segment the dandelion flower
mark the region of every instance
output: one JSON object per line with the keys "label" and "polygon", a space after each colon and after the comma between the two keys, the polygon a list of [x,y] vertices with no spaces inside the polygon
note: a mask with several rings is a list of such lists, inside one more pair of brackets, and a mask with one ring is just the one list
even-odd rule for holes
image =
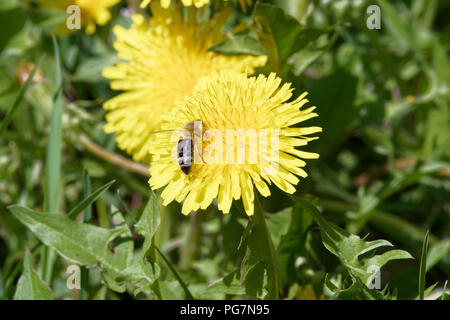
{"label": "dandelion flower", "polygon": [[232,56],[221,55],[207,50],[213,45],[224,41],[225,37],[221,31],[231,12],[223,11],[212,19],[197,23],[194,9],[190,10],[186,19],[180,11],[172,9],[162,9],[156,2],[151,4],[153,15],[149,23],[140,15],[134,15],[132,28],[128,29],[118,26],[114,28],[117,39],[114,44],[120,58],[126,60],[103,70],[104,77],[111,79],[111,89],[126,91],[108,101],[103,106],[108,112],[106,116],[107,123],[104,128],[107,133],[117,132],[116,138],[119,148],[127,151],[137,161],[148,162],[151,133],[159,130],[161,122],[160,114],[173,108],[175,101],[191,94],[196,84],[214,70],[228,70],[253,73],[255,67],[263,66],[267,59],[264,55],[256,57],[248,55]]}
{"label": "dandelion flower", "polygon": [[[38,0],[38,2],[41,6],[48,7],[56,8],[61,10],[66,11],[69,6],[74,5],[78,6],[80,9],[81,15],[80,19],[82,24],[86,26],[85,29],[88,34],[93,34],[96,29],[96,25],[104,26],[111,18],[110,8],[118,3],[121,0]],[[67,29],[64,24],[64,28]]]}
{"label": "dandelion flower", "polygon": [[[296,99],[289,102],[293,90],[288,83],[281,85],[281,80],[272,73],[268,76],[249,77],[245,74],[223,71],[219,73],[214,72],[197,86],[193,95],[177,102],[173,110],[163,115],[164,121],[162,127],[168,130],[182,128],[193,121],[201,123],[202,141],[193,147],[193,152],[199,152],[202,156],[201,161],[193,162],[188,174],[182,171],[178,161],[179,133],[161,135],[158,140],[153,141],[149,184],[153,189],[164,188],[161,195],[165,206],[173,201],[183,202],[182,213],[187,214],[193,211],[207,208],[217,196],[218,208],[224,213],[229,213],[233,199],[242,199],[246,213],[251,216],[254,211],[254,185],[263,197],[271,195],[268,186],[272,183],[285,192],[292,194],[296,190],[294,186],[299,182],[299,177],[307,178],[307,173],[302,169],[306,164],[302,159],[317,159],[319,154],[299,150],[295,147],[303,146],[317,138],[307,136],[322,131],[320,127],[291,127],[301,122],[317,116],[313,111],[315,107],[301,109],[308,101],[305,92]],[[241,161],[237,160],[241,154]]]}

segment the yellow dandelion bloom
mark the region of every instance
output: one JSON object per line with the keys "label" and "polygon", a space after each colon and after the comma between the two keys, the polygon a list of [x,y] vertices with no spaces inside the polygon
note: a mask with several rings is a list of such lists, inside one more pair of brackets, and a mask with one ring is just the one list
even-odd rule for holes
{"label": "yellow dandelion bloom", "polygon": [[104,107],[108,112],[106,116],[107,123],[104,128],[107,133],[117,132],[116,140],[119,147],[133,156],[134,160],[148,162],[151,133],[159,130],[161,122],[160,114],[173,108],[175,101],[191,94],[198,81],[215,70],[228,70],[253,73],[255,67],[262,66],[266,63],[267,58],[263,56],[256,57],[247,55],[235,56],[228,56],[217,54],[208,50],[212,45],[222,42],[225,38],[221,31],[231,12],[224,11],[214,18],[201,22],[196,21],[195,10],[190,10],[186,19],[179,10],[163,9],[156,2],[151,4],[153,15],[149,23],[140,15],[134,15],[132,28],[128,29],[118,26],[114,28],[117,39],[114,44],[120,58],[126,60],[103,70],[103,76],[112,80],[111,89],[126,91],[104,103]]}
{"label": "yellow dandelion bloom", "polygon": [[[85,27],[86,32],[90,34],[94,33],[96,29],[96,25],[103,26],[111,19],[110,8],[120,2],[120,0],[38,0],[38,4],[44,7],[56,8],[61,10],[66,11],[69,6],[74,5],[78,6],[80,8],[81,18],[80,16],[81,22]],[[64,29],[68,31],[64,24]]]}
{"label": "yellow dandelion bloom", "polygon": [[[298,123],[317,116],[313,111],[315,107],[300,109],[307,103],[306,92],[289,103],[293,90],[288,83],[281,86],[281,79],[272,74],[267,77],[263,75],[248,78],[246,74],[223,71],[219,73],[214,72],[197,86],[193,95],[177,102],[176,108],[163,115],[164,121],[162,127],[169,133],[159,135],[157,140],[153,140],[149,184],[153,189],[164,188],[161,194],[165,206],[173,201],[183,202],[182,213],[187,214],[193,211],[207,208],[217,196],[218,208],[224,213],[229,213],[233,199],[242,199],[246,213],[251,216],[254,211],[254,186],[264,198],[270,195],[268,184],[274,183],[280,189],[291,194],[295,192],[295,186],[299,181],[299,177],[307,177],[307,173],[302,169],[306,164],[302,159],[317,159],[319,154],[297,150],[296,147],[303,146],[317,138],[307,136],[322,131],[320,127],[291,127]],[[186,163],[185,149],[180,151],[180,144],[184,143],[186,136],[177,130],[170,134],[170,130],[180,129],[193,122],[201,125],[201,130],[193,133],[190,168],[183,170],[182,164]]]}

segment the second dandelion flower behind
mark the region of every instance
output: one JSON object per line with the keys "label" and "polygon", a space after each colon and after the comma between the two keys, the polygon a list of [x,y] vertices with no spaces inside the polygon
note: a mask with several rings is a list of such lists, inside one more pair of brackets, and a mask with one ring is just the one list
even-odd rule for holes
{"label": "second dandelion flower behind", "polygon": [[182,11],[172,8],[162,9],[157,2],[151,2],[152,16],[149,22],[141,15],[134,15],[132,28],[128,29],[118,26],[114,28],[117,39],[114,44],[120,58],[124,61],[103,70],[103,76],[112,80],[111,89],[125,91],[103,104],[108,112],[106,116],[107,123],[104,128],[107,133],[115,133],[118,146],[132,155],[134,160],[144,162],[149,160],[149,149],[152,133],[161,129],[161,113],[172,110],[176,100],[192,94],[195,85],[214,70],[227,70],[252,74],[255,68],[266,64],[267,57],[244,55],[236,56],[227,56],[208,51],[210,47],[225,40],[222,30],[232,12],[226,9],[210,19],[198,22],[200,12],[192,7],[188,8],[188,15],[184,16]]}

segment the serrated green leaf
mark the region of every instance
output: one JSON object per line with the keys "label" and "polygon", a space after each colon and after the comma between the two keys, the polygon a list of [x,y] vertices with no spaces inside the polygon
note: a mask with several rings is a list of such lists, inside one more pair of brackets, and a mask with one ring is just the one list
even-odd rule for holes
{"label": "serrated green leaf", "polygon": [[326,220],[318,209],[308,201],[304,199],[299,199],[298,202],[314,219],[320,226],[323,244],[330,252],[337,256],[343,266],[346,267],[352,278],[353,282],[359,288],[358,281],[368,287],[376,273],[388,262],[392,260],[413,258],[408,252],[401,250],[393,250],[387,251],[380,255],[374,255],[369,258],[364,258],[360,259],[361,256],[381,247],[392,246],[390,242],[384,240],[366,241],[358,236],[351,234]]}
{"label": "serrated green leaf", "polygon": [[32,260],[30,251],[26,249],[25,253],[23,267],[23,273],[19,279],[14,297],[15,300],[53,300],[52,292],[48,286],[38,275],[33,269],[32,264]]}
{"label": "serrated green leaf", "polygon": [[151,247],[153,242],[153,238],[160,223],[160,209],[158,200],[154,192],[151,192],[149,201],[147,203],[139,220],[135,226],[136,232],[144,237],[143,252],[144,257],[147,252]]}
{"label": "serrated green leaf", "polygon": [[332,299],[355,300],[355,299],[364,300],[382,300],[385,298],[382,294],[375,290],[368,289],[367,286],[362,283],[360,279],[356,278],[349,287],[345,289],[341,289],[337,287],[327,278],[325,278],[324,285],[325,289],[333,293]]}
{"label": "serrated green leaf", "polygon": [[132,264],[133,254],[134,245],[131,231],[128,226],[120,210],[113,206],[112,205],[111,212],[111,219],[113,224],[115,228],[123,228],[124,232],[115,239],[114,252],[114,256],[119,260],[124,261],[126,266],[130,266]]}
{"label": "serrated green leaf", "polygon": [[142,259],[133,262],[122,272],[120,276],[114,280],[125,285],[127,281],[133,281],[136,286],[135,295],[141,292],[147,292],[153,289],[151,286],[160,276],[160,267],[156,264],[152,264]]}

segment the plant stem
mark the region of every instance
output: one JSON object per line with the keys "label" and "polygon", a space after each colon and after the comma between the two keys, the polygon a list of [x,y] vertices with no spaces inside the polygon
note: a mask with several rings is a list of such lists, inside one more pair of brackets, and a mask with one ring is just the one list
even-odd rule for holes
{"label": "plant stem", "polygon": [[148,167],[139,163],[132,161],[115,153],[109,151],[96,144],[92,141],[85,135],[80,135],[80,141],[83,146],[91,152],[101,158],[113,164],[146,177],[151,177],[149,172]]}
{"label": "plant stem", "polygon": [[155,248],[156,250],[165,262],[174,276],[180,284],[184,291],[186,295],[187,299],[191,300],[195,300],[195,298],[193,296],[185,283],[179,275],[178,273],[167,258],[165,256],[157,246],[155,246]]}
{"label": "plant stem", "polygon": [[194,212],[196,213],[191,213],[190,218],[190,224],[188,236],[185,243],[180,260],[179,265],[179,269],[186,269],[190,267],[192,262],[198,257],[200,245],[200,242],[202,234],[201,222],[203,219],[205,212]]}
{"label": "plant stem", "polygon": [[253,217],[250,218],[254,219],[254,224],[260,224],[262,228],[264,235],[264,244],[261,244],[267,247],[269,259],[266,267],[269,277],[269,283],[271,279],[272,280],[269,284],[269,288],[273,291],[271,293],[269,289],[269,297],[271,299],[278,300],[280,291],[280,279],[278,263],[276,252],[274,247],[270,233],[268,229],[263,211],[259,199],[255,193],[255,212]]}

